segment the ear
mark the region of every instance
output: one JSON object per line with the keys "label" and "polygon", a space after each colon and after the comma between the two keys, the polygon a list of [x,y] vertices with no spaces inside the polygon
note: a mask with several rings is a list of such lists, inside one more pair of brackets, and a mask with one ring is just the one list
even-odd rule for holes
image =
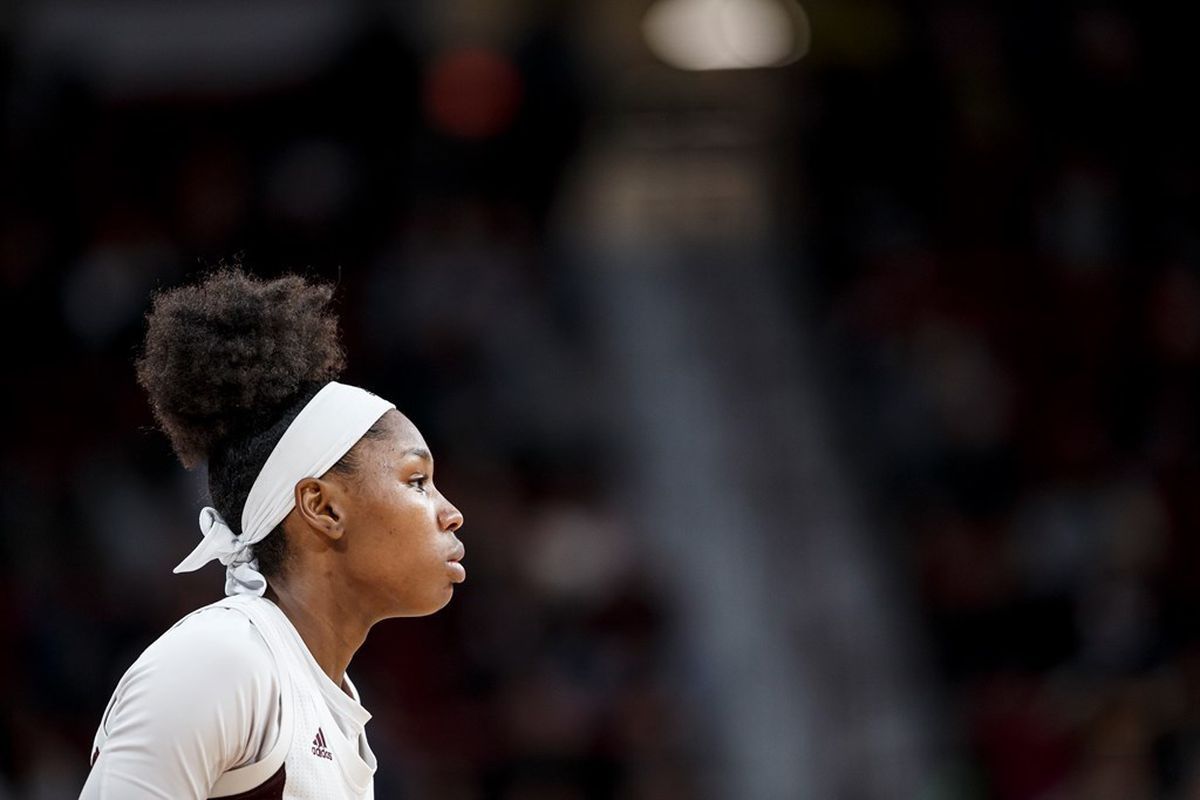
{"label": "ear", "polygon": [[345,531],[345,513],[347,509],[346,499],[343,487],[334,481],[318,478],[305,478],[297,483],[295,489],[295,507],[301,521],[309,527],[332,540],[340,539]]}

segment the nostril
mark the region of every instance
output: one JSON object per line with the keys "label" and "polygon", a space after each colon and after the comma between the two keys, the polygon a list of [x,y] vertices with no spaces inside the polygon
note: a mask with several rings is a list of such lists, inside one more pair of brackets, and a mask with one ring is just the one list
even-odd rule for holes
{"label": "nostril", "polygon": [[463,523],[463,518],[461,514],[456,511],[447,517],[444,525],[446,530],[451,531],[456,531],[460,529]]}

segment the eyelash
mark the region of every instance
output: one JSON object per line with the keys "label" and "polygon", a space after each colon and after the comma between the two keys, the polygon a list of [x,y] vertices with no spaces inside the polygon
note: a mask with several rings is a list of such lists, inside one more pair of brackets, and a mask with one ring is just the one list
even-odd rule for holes
{"label": "eyelash", "polygon": [[408,483],[419,491],[423,493],[426,491],[425,486],[427,479],[425,476],[421,476],[409,480]]}

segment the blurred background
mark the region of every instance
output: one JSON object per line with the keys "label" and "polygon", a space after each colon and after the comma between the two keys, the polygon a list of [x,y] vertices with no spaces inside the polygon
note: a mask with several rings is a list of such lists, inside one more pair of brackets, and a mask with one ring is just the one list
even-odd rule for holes
{"label": "blurred background", "polygon": [[439,487],[465,512],[470,579],[437,616],[378,624],[350,668],[370,711],[378,797],[510,800],[1074,799],[1200,798],[1200,425],[1200,169],[1194,87],[1196,17],[1159,4],[873,0],[441,0],[13,1],[0,8],[0,290],[7,428],[0,456],[0,798],[74,798],[85,779],[92,737],[117,678],[178,617],[221,596],[219,568],[177,577],[170,568],[194,546],[206,477],[182,470],[154,425],[132,368],[151,294],[235,256],[264,277],[294,270],[336,282],[352,381],[391,398],[423,430],[437,457]]}

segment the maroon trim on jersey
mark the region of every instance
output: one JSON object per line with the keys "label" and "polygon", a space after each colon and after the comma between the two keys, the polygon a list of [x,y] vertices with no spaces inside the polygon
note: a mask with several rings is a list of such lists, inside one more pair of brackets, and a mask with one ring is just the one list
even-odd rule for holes
{"label": "maroon trim on jersey", "polygon": [[268,779],[258,786],[238,794],[220,798],[219,800],[282,800],[286,777],[285,768],[282,764],[279,769]]}

